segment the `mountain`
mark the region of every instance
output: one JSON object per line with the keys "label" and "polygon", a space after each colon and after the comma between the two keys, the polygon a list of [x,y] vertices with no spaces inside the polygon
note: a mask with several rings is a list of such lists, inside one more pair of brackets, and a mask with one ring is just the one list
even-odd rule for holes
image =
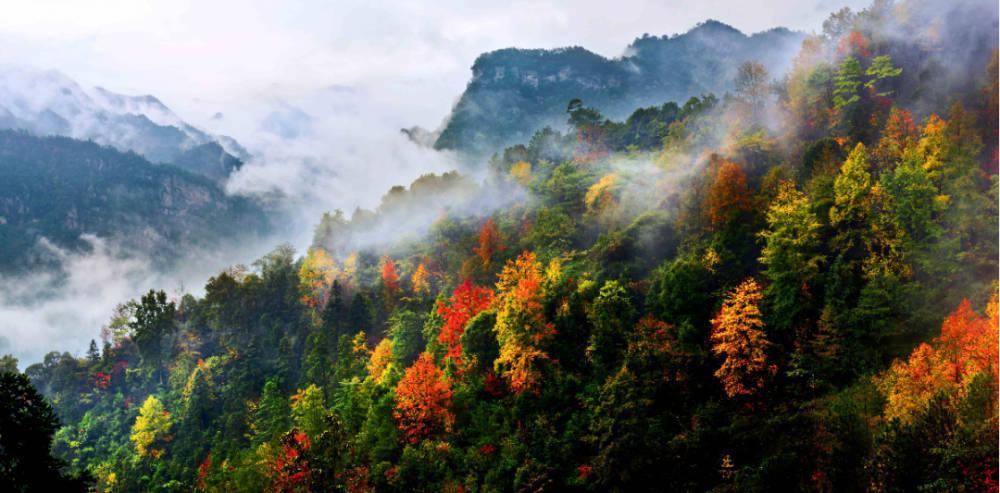
{"label": "mountain", "polygon": [[722,94],[729,90],[737,68],[744,61],[753,60],[762,63],[773,75],[785,72],[805,35],[779,27],[749,36],[725,24],[709,20],[680,35],[659,37],[644,35],[628,46],[623,57],[609,59],[580,47],[561,48],[553,50],[508,48],[487,53],[478,57],[472,67],[473,77],[453,110],[434,145],[437,149],[456,149],[475,153],[492,152],[512,143],[526,140],[537,130],[546,126],[561,128],[566,124],[566,102],[578,97],[610,118],[624,118],[636,107],[658,105],[666,101],[683,101],[690,97],[707,93]]}
{"label": "mountain", "polygon": [[40,136],[54,135],[92,141],[124,151],[134,151],[154,163],[176,163],[189,170],[216,180],[224,179],[232,169],[238,168],[248,153],[231,138],[209,134],[187,123],[154,96],[131,96],[119,94],[100,87],[87,90],[59,71],[43,71],[17,66],[7,66],[0,69],[0,128],[24,130]]}
{"label": "mountain", "polygon": [[[63,137],[35,137],[23,131],[0,130],[0,272],[23,271],[50,263],[34,245],[42,238],[64,249],[79,250],[87,248],[85,233],[116,240],[129,250],[147,252],[160,261],[167,262],[196,246],[217,247],[226,239],[264,232],[268,227],[265,214],[255,203],[243,198],[227,196],[217,183],[205,177],[168,165],[155,164],[132,152],[124,153],[110,147]],[[205,149],[211,154],[219,149]]]}

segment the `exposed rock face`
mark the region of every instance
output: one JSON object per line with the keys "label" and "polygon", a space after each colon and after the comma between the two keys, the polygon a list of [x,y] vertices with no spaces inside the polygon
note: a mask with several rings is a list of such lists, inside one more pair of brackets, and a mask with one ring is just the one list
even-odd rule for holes
{"label": "exposed rock face", "polygon": [[125,153],[93,143],[60,137],[34,137],[22,131],[0,130],[0,271],[25,270],[38,266],[32,250],[41,237],[60,247],[71,249],[86,248],[85,233],[113,239],[125,247],[154,255],[166,263],[184,251],[197,246],[217,246],[222,242],[266,232],[269,224],[265,213],[253,202],[243,198],[227,196],[213,180],[170,166],[153,164],[135,153]]}
{"label": "exposed rock face", "polygon": [[715,21],[707,21],[684,34],[670,37],[643,36],[632,43],[621,58],[608,59],[579,47],[545,50],[504,49],[481,55],[472,66],[472,78],[435,143],[435,148],[460,150],[476,153],[490,153],[514,142],[524,142],[537,130],[545,126],[564,127],[566,105],[571,99],[578,98],[612,118],[623,118],[637,107],[656,105],[669,101],[683,102],[690,97],[710,92],[720,95],[731,89],[737,67],[746,60],[754,60],[764,64],[775,77],[786,70],[804,38],[803,34],[780,28],[748,36],[729,26]]}

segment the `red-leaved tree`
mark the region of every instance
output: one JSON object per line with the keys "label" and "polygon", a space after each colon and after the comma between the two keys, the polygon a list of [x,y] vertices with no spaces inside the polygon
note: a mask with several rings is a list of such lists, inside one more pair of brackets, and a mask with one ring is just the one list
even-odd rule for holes
{"label": "red-leaved tree", "polygon": [[394,415],[405,439],[410,443],[417,443],[426,438],[449,432],[455,418],[451,408],[452,391],[450,383],[439,368],[434,364],[432,356],[425,351],[412,366],[407,369],[395,389],[395,399],[396,403]]}
{"label": "red-leaved tree", "polygon": [[438,303],[437,312],[444,320],[438,338],[439,342],[447,348],[445,357],[459,363],[461,356],[461,346],[460,339],[469,320],[482,311],[488,308],[492,300],[492,291],[486,288],[473,285],[471,281],[467,280],[457,287],[448,301]]}

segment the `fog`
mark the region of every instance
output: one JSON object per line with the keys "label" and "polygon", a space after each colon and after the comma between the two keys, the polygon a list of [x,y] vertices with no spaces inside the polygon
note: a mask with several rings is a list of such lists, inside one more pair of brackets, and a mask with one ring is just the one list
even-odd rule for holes
{"label": "fog", "polygon": [[[234,248],[189,252],[172,272],[157,272],[150,258],[120,249],[114,241],[88,236],[90,253],[66,252],[44,241],[37,246],[62,259],[62,272],[0,279],[0,353],[13,353],[25,367],[51,350],[81,354],[111,316],[115,306],[150,289],[165,289],[174,299],[187,291],[198,295],[206,279],[232,264],[248,264],[283,242],[303,253],[323,212],[341,209],[349,216],[356,207],[374,209],[392,185],[407,185],[422,174],[483,168],[411,142],[399,129],[419,125],[432,129],[439,126],[470,76],[468,68],[479,53],[509,46],[549,48],[579,44],[607,56],[618,56],[629,41],[644,33],[667,34],[682,32],[706,18],[717,18],[749,33],[780,25],[795,29],[816,30],[833,6],[824,1],[788,3],[788,9],[745,6],[735,13],[731,5],[713,2],[682,10],[668,3],[636,1],[628,8],[604,2],[555,2],[532,6],[491,4],[415,7],[372,5],[336,8],[301,2],[287,7],[274,3],[196,5],[182,2],[139,4],[114,2],[99,7],[51,0],[23,3],[0,19],[0,62],[59,69],[85,86],[102,86],[119,93],[156,95],[184,119],[213,134],[234,136],[253,156],[226,182],[227,193],[254,197],[268,204],[280,218],[273,236]],[[437,214],[416,210],[416,214],[395,214],[372,233],[358,238],[355,247],[384,242],[386,238],[421,233]],[[438,205],[480,215],[518,196],[464,198]],[[229,19],[220,25],[213,17]]]}
{"label": "fog", "polygon": [[292,98],[271,97],[263,100],[252,101],[235,111],[217,114],[209,125],[212,131],[234,136],[255,156],[230,178],[226,187],[228,193],[255,197],[278,209],[288,222],[284,226],[285,240],[301,249],[307,246],[315,226],[323,212],[342,210],[348,215],[357,207],[373,209],[392,186],[409,184],[423,173],[440,173],[457,169],[475,169],[448,152],[439,152],[413,142],[399,130],[408,124],[401,106],[406,102],[379,100],[363,89],[335,86]]}

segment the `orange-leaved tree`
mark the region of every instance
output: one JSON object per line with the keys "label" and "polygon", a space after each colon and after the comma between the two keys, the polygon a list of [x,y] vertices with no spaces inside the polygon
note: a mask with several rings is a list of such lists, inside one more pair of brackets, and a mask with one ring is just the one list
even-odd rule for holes
{"label": "orange-leaved tree", "polygon": [[450,431],[455,418],[451,409],[452,395],[451,383],[434,363],[432,356],[426,352],[421,354],[414,364],[407,369],[395,389],[395,399],[396,403],[394,415],[405,439],[410,443],[418,443],[420,440]]}
{"label": "orange-leaved tree", "polygon": [[480,259],[484,268],[488,268],[492,265],[493,259],[496,254],[505,250],[505,246],[500,231],[491,217],[483,225],[480,230],[478,240],[478,246],[474,247],[474,252]]}
{"label": "orange-leaved tree", "polygon": [[724,159],[719,165],[714,180],[709,187],[707,199],[707,212],[709,221],[713,228],[720,229],[751,209],[750,191],[747,184],[747,178],[742,168],[737,164]]}
{"label": "orange-leaved tree", "polygon": [[447,302],[439,301],[436,312],[443,318],[443,324],[438,337],[439,342],[446,347],[446,358],[452,359],[458,364],[462,352],[460,339],[469,320],[491,305],[493,292],[486,288],[473,285],[471,281],[467,280],[457,287]]}
{"label": "orange-leaved tree", "polygon": [[927,408],[933,398],[941,394],[954,403],[964,398],[974,378],[985,373],[993,383],[993,402],[996,402],[996,392],[998,348],[998,334],[997,299],[995,295],[986,308],[986,316],[981,316],[973,310],[968,300],[964,300],[943,322],[940,336],[929,344],[923,343],[917,347],[906,361],[896,361],[887,372],[875,380],[886,395],[885,417],[908,423]]}
{"label": "orange-leaved tree", "polygon": [[400,287],[399,278],[395,262],[389,257],[383,257],[381,268],[381,276],[383,284],[390,297],[394,296],[398,291]]}
{"label": "orange-leaved tree", "polygon": [[500,274],[494,303],[497,313],[495,328],[500,348],[496,366],[510,382],[511,389],[518,393],[537,390],[541,378],[540,364],[550,358],[543,348],[555,334],[554,326],[545,320],[542,303],[544,296],[542,267],[534,253],[525,251],[517,259],[508,262]]}
{"label": "orange-leaved tree", "polygon": [[764,325],[759,307],[763,296],[760,285],[752,278],[748,278],[726,296],[721,309],[712,322],[711,340],[713,353],[724,360],[714,374],[721,382],[726,393],[729,397],[753,395],[763,388],[767,380],[776,373],[776,366],[768,362],[767,351],[771,344],[767,339],[763,329]]}

